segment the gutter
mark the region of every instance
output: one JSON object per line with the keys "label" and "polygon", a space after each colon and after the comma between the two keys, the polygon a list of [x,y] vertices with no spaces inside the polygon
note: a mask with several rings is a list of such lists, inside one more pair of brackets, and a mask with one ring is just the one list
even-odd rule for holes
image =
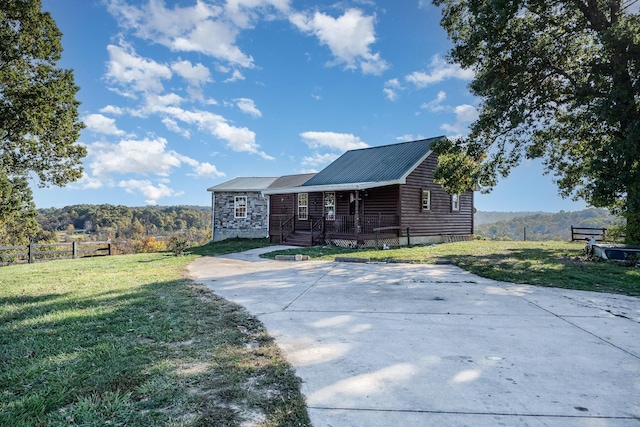
{"label": "gutter", "polygon": [[387,181],[375,182],[361,182],[355,183],[333,184],[309,186],[302,186],[286,188],[272,189],[263,190],[262,195],[282,194],[314,192],[340,191],[353,190],[362,190],[398,184],[406,184],[406,177],[404,177],[399,179]]}

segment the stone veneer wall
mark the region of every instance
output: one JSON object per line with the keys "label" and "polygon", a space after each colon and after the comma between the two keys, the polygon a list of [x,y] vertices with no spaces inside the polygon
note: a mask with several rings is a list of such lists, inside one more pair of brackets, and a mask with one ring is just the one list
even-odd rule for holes
{"label": "stone veneer wall", "polygon": [[[219,241],[231,238],[264,238],[268,236],[268,197],[263,197],[260,192],[240,192],[226,193],[215,193],[214,220],[213,241]],[[247,218],[235,218],[234,201],[236,196],[247,196]]]}

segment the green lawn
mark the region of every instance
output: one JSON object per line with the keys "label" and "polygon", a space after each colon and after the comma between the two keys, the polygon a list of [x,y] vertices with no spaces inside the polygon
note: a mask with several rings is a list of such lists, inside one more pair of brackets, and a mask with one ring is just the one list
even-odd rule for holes
{"label": "green lawn", "polygon": [[423,246],[397,248],[386,250],[357,250],[326,247],[301,248],[269,253],[263,256],[273,258],[279,254],[304,254],[318,260],[332,260],[339,255],[368,258],[374,261],[392,261],[426,263],[443,262],[450,262],[480,276],[507,282],[571,289],[608,292],[640,297],[640,268],[622,264],[615,261],[593,260],[582,255],[584,243],[551,241],[539,242],[506,242],[475,240],[475,241]]}
{"label": "green lawn", "polygon": [[[240,307],[215,296],[206,289],[185,278],[185,265],[196,257],[238,251],[268,245],[264,240],[249,241],[233,240],[188,250],[183,258],[167,253],[90,258],[4,267],[0,268],[0,426],[236,426],[250,419],[264,426],[310,426],[299,381],[260,322]],[[429,263],[450,262],[477,274],[502,281],[640,296],[640,268],[583,258],[582,244],[557,242],[503,242],[475,241],[398,249],[359,251],[320,247],[295,249],[285,252],[308,254],[314,259],[332,259],[341,253],[373,260]]]}
{"label": "green lawn", "polygon": [[185,278],[184,266],[198,256],[194,252],[211,254],[265,245],[262,241],[205,246],[182,258],[166,253],[102,257],[0,267],[0,426],[206,426],[236,426],[249,419],[261,421],[262,426],[303,426],[310,425],[298,379],[260,322],[240,307],[217,297],[204,288]]}

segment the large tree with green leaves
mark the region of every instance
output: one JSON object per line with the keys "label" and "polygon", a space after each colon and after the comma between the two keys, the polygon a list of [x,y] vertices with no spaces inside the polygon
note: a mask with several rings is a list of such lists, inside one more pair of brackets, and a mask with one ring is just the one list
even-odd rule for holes
{"label": "large tree with green leaves", "polygon": [[442,8],[442,23],[454,45],[448,59],[476,72],[470,90],[481,99],[479,118],[473,123],[468,137],[443,143],[438,148],[442,160],[436,176],[450,191],[456,192],[478,183],[486,188],[495,186],[499,176],[506,177],[512,168],[524,159],[541,158],[547,172],[552,173],[562,196],[582,199],[592,206],[609,208],[627,217],[627,240],[640,243],[640,16],[630,10],[638,0],[434,0],[434,4]]}
{"label": "large tree with green leaves", "polygon": [[[42,11],[40,0],[1,0],[0,9],[0,184],[5,190],[11,186],[11,191],[0,191],[0,230],[0,237],[5,234],[18,211],[26,218],[31,217],[32,194],[27,184],[29,179],[35,179],[43,187],[51,185],[62,186],[79,178],[82,174],[81,160],[86,154],[86,149],[77,142],[83,125],[78,118],[79,102],[74,98],[79,88],[75,85],[72,71],[55,66],[61,55],[61,33],[50,14]],[[32,223],[25,220],[25,227],[11,228],[12,242],[28,239]]]}

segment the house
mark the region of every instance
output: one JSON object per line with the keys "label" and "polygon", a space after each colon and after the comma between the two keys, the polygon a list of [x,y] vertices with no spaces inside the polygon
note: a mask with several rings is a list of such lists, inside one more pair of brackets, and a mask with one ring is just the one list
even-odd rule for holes
{"label": "house", "polygon": [[330,244],[347,247],[356,247],[434,243],[450,239],[465,239],[473,234],[474,197],[472,189],[460,194],[449,194],[438,184],[434,183],[433,172],[437,164],[437,154],[431,150],[432,143],[443,138],[434,138],[348,151],[314,176],[299,185],[269,187],[261,192],[270,199],[268,234],[271,242],[300,245]]}
{"label": "house", "polygon": [[206,189],[212,193],[211,225],[212,229],[212,241],[216,242],[230,238],[268,238],[269,198],[261,193],[266,189],[284,187],[289,188],[303,183],[315,174],[304,174],[302,175],[291,175],[280,177],[239,177]]}

